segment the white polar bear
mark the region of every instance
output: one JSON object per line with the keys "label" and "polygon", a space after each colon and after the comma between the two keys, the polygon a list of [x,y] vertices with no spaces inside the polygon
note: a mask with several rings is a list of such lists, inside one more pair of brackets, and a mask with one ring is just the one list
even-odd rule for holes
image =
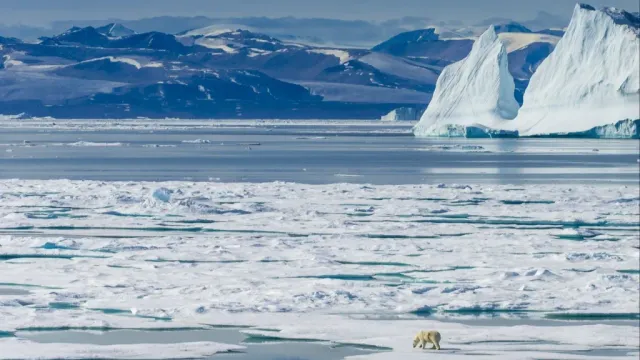
{"label": "white polar bear", "polygon": [[414,348],[418,347],[424,349],[427,343],[432,343],[433,345],[432,349],[440,350],[440,344],[441,336],[438,331],[420,331],[415,337],[413,341],[413,346]]}

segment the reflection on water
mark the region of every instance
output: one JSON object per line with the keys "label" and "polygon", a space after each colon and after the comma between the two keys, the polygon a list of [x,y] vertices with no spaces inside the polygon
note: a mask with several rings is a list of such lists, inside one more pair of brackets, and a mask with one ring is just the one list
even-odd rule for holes
{"label": "reflection on water", "polygon": [[235,353],[217,354],[210,358],[216,360],[335,360],[346,358],[345,357],[372,353],[372,351],[349,346],[331,346],[327,344],[304,342],[279,341],[274,339],[269,342],[253,341],[236,329],[208,329],[204,330],[151,331],[137,330],[118,330],[103,332],[64,331],[20,332],[16,336],[40,343],[66,343],[104,345],[146,344],[162,344],[196,342],[214,342],[228,344],[237,344],[247,347],[242,353]]}
{"label": "reflection on water", "polygon": [[212,180],[228,182],[287,181],[309,183],[325,183],[348,182],[382,184],[415,183],[483,183],[512,184],[528,182],[543,183],[599,183],[612,181],[637,184],[639,141],[627,140],[550,139],[418,139],[403,133],[388,134],[378,133],[383,127],[284,126],[271,128],[245,128],[215,127],[204,129],[143,131],[139,130],[105,130],[90,132],[55,130],[4,129],[0,134],[0,178],[46,179],[59,178],[101,180]]}

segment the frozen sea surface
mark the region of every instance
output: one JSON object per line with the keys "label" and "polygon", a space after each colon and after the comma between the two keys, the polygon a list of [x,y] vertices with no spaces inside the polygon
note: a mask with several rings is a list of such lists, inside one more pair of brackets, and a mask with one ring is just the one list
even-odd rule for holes
{"label": "frozen sea surface", "polygon": [[344,357],[374,359],[423,359],[433,354],[410,347],[417,330],[438,329],[444,337],[438,359],[637,359],[639,354],[640,190],[638,183],[639,142],[552,139],[454,141],[416,139],[410,135],[410,125],[357,122],[154,122],[30,121],[0,122],[0,358],[71,358],[150,359],[172,358],[329,360]]}
{"label": "frozen sea surface", "polygon": [[[637,359],[638,354],[640,197],[638,184],[459,184],[413,185],[257,183],[36,180],[0,180],[0,288],[20,290],[0,292],[0,358],[85,358],[89,355],[110,358],[203,358],[226,351],[241,351],[244,345],[222,339],[184,338],[185,342],[154,344],[99,344],[46,342],[23,334],[42,331],[171,330],[204,330],[212,326],[242,326],[251,339],[269,342],[310,341],[342,347],[357,344],[375,351],[357,356],[372,359],[423,359],[423,351],[411,349],[411,337],[420,329],[438,329],[443,335],[443,349],[437,358],[533,359]],[[312,351],[299,343],[286,351]],[[320,345],[313,350],[325,356]]]}
{"label": "frozen sea surface", "polygon": [[222,329],[211,328],[207,329],[185,329],[156,331],[144,330],[136,330],[84,331],[65,331],[55,330],[18,333],[18,337],[38,343],[51,344],[83,344],[103,346],[115,346],[120,345],[182,343],[215,341],[227,344],[237,344],[243,348],[227,353],[219,353],[210,359],[217,360],[288,360],[292,359],[301,360],[340,360],[346,357],[373,353],[373,350],[366,350],[353,346],[339,346],[325,342],[297,341],[281,341],[263,338],[254,338],[235,329]]}
{"label": "frozen sea surface", "polygon": [[164,122],[125,121],[121,122],[56,121],[54,126],[51,122],[0,122],[0,178],[144,181],[166,181],[183,180],[235,182],[259,182],[282,181],[316,184],[345,183],[394,184],[445,183],[458,182],[479,184],[562,183],[600,183],[637,184],[639,180],[638,170],[639,142],[631,140],[535,139],[468,140],[418,139],[411,134],[411,123],[337,122]]}

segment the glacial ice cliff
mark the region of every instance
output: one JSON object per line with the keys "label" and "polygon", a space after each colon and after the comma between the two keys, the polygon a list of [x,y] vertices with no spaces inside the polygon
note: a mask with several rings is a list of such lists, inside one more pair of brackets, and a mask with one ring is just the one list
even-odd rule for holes
{"label": "glacial ice cliff", "polygon": [[[533,76],[525,93],[523,106],[513,124],[523,135],[566,134],[587,132],[591,129],[598,128],[614,129],[610,125],[626,120],[630,126],[636,124],[635,120],[640,118],[640,47],[639,32],[640,22],[637,16],[615,8],[607,8],[597,10],[588,5],[578,4],[575,8],[571,22],[564,36],[560,41],[552,54],[542,63]],[[602,134],[608,137],[609,130]],[[625,134],[610,134],[619,137]]]}
{"label": "glacial ice cliff", "polygon": [[519,106],[514,97],[514,81],[508,69],[507,52],[492,26],[475,42],[471,51],[466,58],[445,68],[438,79],[435,92],[431,102],[419,122],[414,128],[414,134],[419,137],[442,136],[451,136],[455,137],[478,133],[478,131],[466,131],[466,128],[481,129],[494,129],[509,128],[508,123],[517,116]]}

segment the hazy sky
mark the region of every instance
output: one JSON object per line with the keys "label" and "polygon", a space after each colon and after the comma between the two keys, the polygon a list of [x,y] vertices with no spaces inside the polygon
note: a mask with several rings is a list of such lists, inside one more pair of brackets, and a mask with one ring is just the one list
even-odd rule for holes
{"label": "hazy sky", "polygon": [[[182,15],[187,16],[202,15],[212,17],[245,16],[257,16],[278,17],[285,16],[308,17],[321,17],[347,19],[381,20],[406,16],[416,16],[442,20],[459,19],[469,23],[494,16],[513,18],[520,20],[532,18],[540,9],[556,14],[565,14],[569,17],[577,0],[0,0],[0,23],[13,24],[45,25],[53,20],[102,19],[112,18],[133,19],[163,15]],[[620,7],[632,11],[638,11],[638,0],[606,0],[604,4],[591,2],[596,8],[603,5]]]}

